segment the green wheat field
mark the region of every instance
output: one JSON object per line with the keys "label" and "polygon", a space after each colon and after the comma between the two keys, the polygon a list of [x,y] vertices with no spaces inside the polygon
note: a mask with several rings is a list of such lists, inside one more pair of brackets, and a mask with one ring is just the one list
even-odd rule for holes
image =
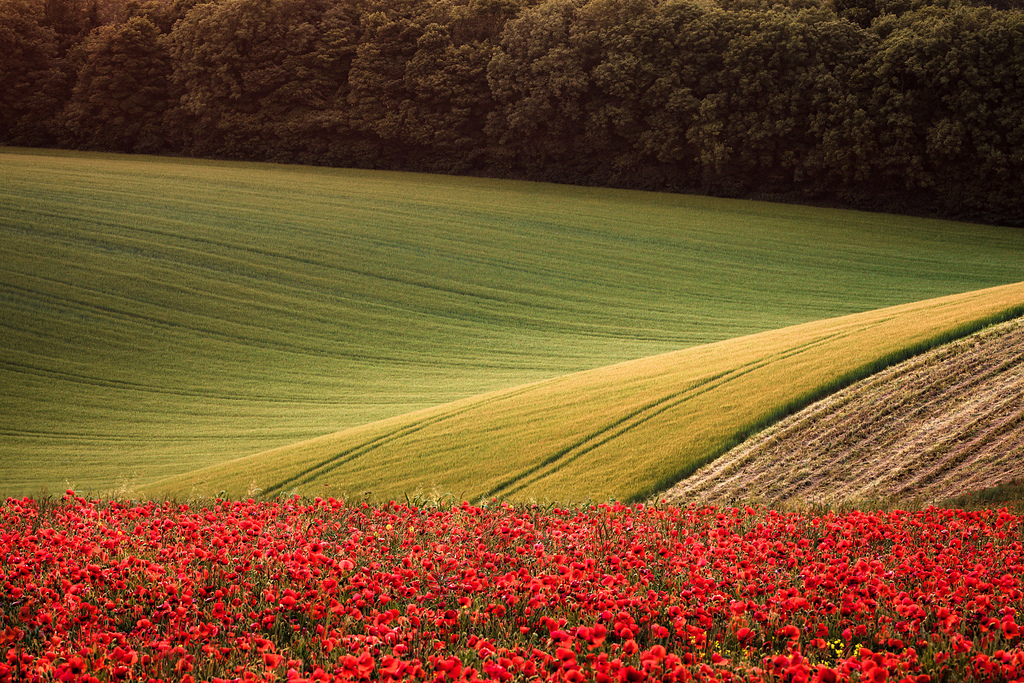
{"label": "green wheat field", "polygon": [[426,175],[14,149],[0,149],[0,495],[22,495],[63,489],[185,497],[197,491],[331,492],[389,497],[436,488],[467,496],[632,498],[655,490],[787,407],[877,363],[977,324],[1022,311],[1024,286],[999,287],[1024,280],[1024,230],[845,211],[687,196]]}

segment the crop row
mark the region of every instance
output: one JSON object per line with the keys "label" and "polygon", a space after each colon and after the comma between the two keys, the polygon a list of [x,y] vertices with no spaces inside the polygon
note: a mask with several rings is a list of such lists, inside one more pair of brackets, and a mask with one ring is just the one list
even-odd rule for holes
{"label": "crop row", "polygon": [[9,498],[0,508],[0,681],[105,681],[109,680],[502,681],[1024,681],[1024,648],[1018,623],[1024,603],[1024,518],[1006,512],[929,509],[919,512],[798,514],[761,509],[601,505],[576,509],[464,504],[448,509],[359,504],[335,500],[217,501],[204,508],[173,504],[86,501],[70,492],[60,501]]}

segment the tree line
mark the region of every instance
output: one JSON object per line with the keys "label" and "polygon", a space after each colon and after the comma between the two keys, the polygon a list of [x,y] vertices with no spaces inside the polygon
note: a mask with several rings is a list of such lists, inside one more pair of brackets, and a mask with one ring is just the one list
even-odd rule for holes
{"label": "tree line", "polygon": [[1024,225],[1024,0],[463,0],[107,0],[0,0],[0,144],[36,146],[453,173],[820,203],[874,209],[908,211],[1016,225]]}

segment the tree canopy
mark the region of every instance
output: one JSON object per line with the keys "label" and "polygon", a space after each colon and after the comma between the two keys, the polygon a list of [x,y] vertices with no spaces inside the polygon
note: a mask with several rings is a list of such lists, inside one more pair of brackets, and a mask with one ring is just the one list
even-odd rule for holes
{"label": "tree canopy", "polygon": [[514,177],[551,181],[815,202],[874,209],[899,210],[1018,225],[1024,224],[1024,21],[1021,0],[418,0],[109,0],[0,0],[0,143]]}

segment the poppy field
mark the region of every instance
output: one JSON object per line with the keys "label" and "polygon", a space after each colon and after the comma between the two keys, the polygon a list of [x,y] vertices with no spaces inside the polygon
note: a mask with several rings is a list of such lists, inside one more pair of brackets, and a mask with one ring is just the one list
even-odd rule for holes
{"label": "poppy field", "polygon": [[1023,681],[1024,517],[1001,511],[782,512],[760,508],[711,508],[608,504],[569,509],[500,503],[424,507],[333,500],[213,501],[202,507],[173,503],[89,501],[70,492],[61,500],[8,499],[0,507],[0,681],[238,680],[269,681],[699,681]]}

